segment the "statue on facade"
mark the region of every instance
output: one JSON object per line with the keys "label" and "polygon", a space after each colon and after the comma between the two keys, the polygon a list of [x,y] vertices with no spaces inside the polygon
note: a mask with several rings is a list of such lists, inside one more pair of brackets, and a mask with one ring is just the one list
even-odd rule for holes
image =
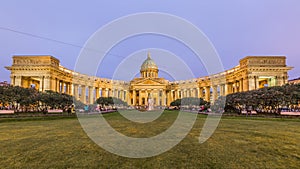
{"label": "statue on facade", "polygon": [[154,110],[154,101],[152,97],[151,98],[151,93],[148,98],[148,110]]}

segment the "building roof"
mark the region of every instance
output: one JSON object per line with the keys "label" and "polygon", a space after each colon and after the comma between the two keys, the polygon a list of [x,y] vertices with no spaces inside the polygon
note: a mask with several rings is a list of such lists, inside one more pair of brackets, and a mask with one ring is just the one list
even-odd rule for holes
{"label": "building roof", "polygon": [[158,67],[155,62],[151,59],[150,52],[148,52],[148,54],[147,58],[143,63],[141,66],[141,71],[144,71],[150,69],[158,69]]}

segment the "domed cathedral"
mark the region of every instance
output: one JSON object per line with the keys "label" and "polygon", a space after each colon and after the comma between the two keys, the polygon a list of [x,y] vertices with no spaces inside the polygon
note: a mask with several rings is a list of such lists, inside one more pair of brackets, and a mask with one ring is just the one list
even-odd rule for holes
{"label": "domed cathedral", "polygon": [[132,105],[143,106],[148,106],[148,103],[150,99],[153,101],[154,106],[165,106],[167,105],[167,101],[166,92],[169,81],[163,78],[159,78],[158,75],[159,70],[158,67],[154,61],[151,57],[150,52],[148,52],[146,60],[145,60],[141,66],[140,72],[140,76],[139,78],[135,78],[131,81],[130,82],[130,104]]}
{"label": "domed cathedral", "polygon": [[19,86],[27,88],[31,87],[43,92],[49,90],[61,93],[69,94],[86,104],[93,104],[98,97],[116,97],[124,101],[133,106],[169,106],[173,100],[189,97],[199,97],[212,102],[220,96],[225,96],[232,93],[254,90],[265,87],[280,86],[288,83],[288,71],[293,68],[286,65],[286,56],[249,56],[242,58],[237,66],[228,70],[212,75],[187,80],[173,81],[169,81],[163,78],[158,77],[159,68],[149,54],[141,66],[140,73],[140,77],[134,79],[129,82],[125,81],[109,79],[86,75],[79,72],[75,72],[61,65],[59,60],[52,56],[47,55],[43,56],[37,56],[33,55],[27,56],[12,56],[13,61],[11,66],[5,68],[11,72],[10,79],[11,86]]}

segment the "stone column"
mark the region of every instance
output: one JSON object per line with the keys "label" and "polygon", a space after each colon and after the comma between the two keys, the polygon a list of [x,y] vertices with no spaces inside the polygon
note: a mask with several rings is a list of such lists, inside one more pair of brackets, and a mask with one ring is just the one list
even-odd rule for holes
{"label": "stone column", "polygon": [[15,76],[10,76],[10,80],[11,78],[10,83],[12,86],[15,86]]}
{"label": "stone column", "polygon": [[85,104],[86,104],[86,86],[82,85],[81,86],[81,96],[80,101]]}
{"label": "stone column", "polygon": [[125,94],[124,92],[125,96],[124,100],[125,98],[125,101],[129,104],[127,105],[132,105],[131,100],[130,94],[130,90],[125,90]]}
{"label": "stone column", "polygon": [[142,90],[137,91],[139,92],[139,105],[143,104],[142,103]]}
{"label": "stone column", "polygon": [[64,89],[63,93],[67,94],[68,90],[68,86],[67,82],[63,82],[63,89]]}
{"label": "stone column", "polygon": [[69,94],[70,87],[68,82],[65,82],[65,87],[66,85],[65,92],[67,94]]}
{"label": "stone column", "polygon": [[61,93],[60,88],[60,82],[57,78],[56,80],[56,92]]}
{"label": "stone column", "polygon": [[276,77],[276,85],[281,86],[283,85],[283,77]]}
{"label": "stone column", "polygon": [[62,81],[60,81],[60,93],[65,93],[64,82]]}
{"label": "stone column", "polygon": [[[173,100],[174,96],[173,90],[171,90],[170,93],[170,104]],[[163,90],[162,92],[164,92]]]}
{"label": "stone column", "polygon": [[122,90],[119,90],[118,88],[117,93],[117,97],[120,99],[122,99]]}
{"label": "stone column", "polygon": [[17,76],[15,77],[14,86],[22,86],[22,77],[21,76]]}
{"label": "stone column", "polygon": [[212,89],[212,98],[213,96],[212,101],[213,101],[217,100],[218,96],[217,86],[213,86]]}
{"label": "stone column", "polygon": [[109,89],[109,97],[113,97],[113,89]]}
{"label": "stone column", "polygon": [[178,95],[177,99],[181,99],[181,90],[179,88],[177,91],[177,95]]}
{"label": "stone column", "polygon": [[243,91],[248,91],[249,89],[248,83],[248,79],[247,78],[243,78]]}
{"label": "stone column", "polygon": [[62,81],[61,80],[59,86],[60,84],[60,93],[64,93],[64,82]]}
{"label": "stone column", "polygon": [[111,92],[111,97],[116,97],[116,89],[113,89],[112,87]]}
{"label": "stone column", "polygon": [[198,97],[197,90],[198,89],[194,88],[192,90],[192,97]]}
{"label": "stone column", "polygon": [[123,101],[127,101],[126,96],[126,92],[127,94],[126,90],[121,90],[121,98]]}
{"label": "stone column", "polygon": [[223,84],[221,84],[219,85],[220,91],[219,95],[222,96],[224,95]]}
{"label": "stone column", "polygon": [[102,90],[102,97],[107,97],[107,88],[105,88],[100,90]]}
{"label": "stone column", "polygon": [[145,90],[145,105],[148,105],[148,92],[149,91]]}
{"label": "stone column", "polygon": [[[166,106],[166,91],[164,90],[162,90],[162,106]],[[171,99],[169,102],[171,103]],[[170,105],[169,103],[168,105]]]}
{"label": "stone column", "polygon": [[66,84],[67,88],[66,87],[67,91],[66,93],[70,95],[71,95],[72,87],[71,83],[67,82]]}
{"label": "stone column", "polygon": [[243,82],[243,78],[241,79],[240,79],[239,83],[240,81],[239,86],[239,92],[243,92],[244,90]]}
{"label": "stone column", "polygon": [[88,87],[88,89],[89,93],[88,91],[89,104],[93,104],[94,102],[94,87]]}
{"label": "stone column", "polygon": [[99,97],[103,97],[103,92],[102,88],[99,88]]}
{"label": "stone column", "polygon": [[254,77],[249,77],[248,80],[249,86],[249,90],[254,90],[255,88],[255,81]]}
{"label": "stone column", "polygon": [[229,87],[227,83],[225,83],[224,87],[224,91],[225,95],[228,95],[229,94],[228,87]]}
{"label": "stone column", "polygon": [[256,89],[259,89],[259,76],[256,76]]}
{"label": "stone column", "polygon": [[44,79],[44,88],[43,86],[44,91],[49,90],[51,90],[51,84],[50,77],[49,76],[45,76]]}
{"label": "stone column", "polygon": [[79,98],[78,89],[78,85],[76,84],[74,84],[74,97],[77,101]]}
{"label": "stone column", "polygon": [[108,90],[110,89],[106,88],[105,88],[103,92],[104,97],[108,97]]}
{"label": "stone column", "polygon": [[56,91],[56,79],[54,78],[52,78],[50,79],[51,83],[50,81],[51,85],[51,89],[52,91]]}
{"label": "stone column", "polygon": [[100,96],[100,91],[98,87],[96,87],[95,89],[96,91],[95,93],[96,95],[95,94],[96,98],[97,100]]}
{"label": "stone column", "polygon": [[283,78],[282,83],[283,81],[282,85],[289,83],[288,82],[288,76],[287,75],[283,76]]}
{"label": "stone column", "polygon": [[[44,89],[44,76],[40,76],[42,77],[39,77],[39,91],[42,91],[43,93]],[[23,86],[22,85],[22,87],[23,87]]]}
{"label": "stone column", "polygon": [[159,90],[155,89],[154,94],[155,92],[156,98],[156,100],[155,105],[158,106],[159,104],[160,97],[159,94]]}
{"label": "stone column", "polygon": [[70,87],[69,94],[73,96],[74,94],[74,84],[70,83],[69,84]]}
{"label": "stone column", "polygon": [[136,103],[136,90],[134,88],[133,93],[133,97],[132,95],[133,99],[133,104],[135,107]]}
{"label": "stone column", "polygon": [[106,89],[107,93],[106,92],[107,97],[112,97],[111,93],[111,89],[108,88]]}
{"label": "stone column", "polygon": [[205,100],[209,102],[210,102],[210,86],[206,86],[208,87],[205,87]]}

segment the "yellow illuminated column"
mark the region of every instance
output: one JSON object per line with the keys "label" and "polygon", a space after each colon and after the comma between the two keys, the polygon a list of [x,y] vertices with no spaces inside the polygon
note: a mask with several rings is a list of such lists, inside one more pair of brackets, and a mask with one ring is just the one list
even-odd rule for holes
{"label": "yellow illuminated column", "polygon": [[158,106],[159,104],[160,97],[159,96],[159,92],[156,88],[155,91],[154,90],[156,100],[155,105]]}
{"label": "yellow illuminated column", "polygon": [[[162,106],[166,106],[166,91],[164,90],[162,90]],[[169,102],[168,100],[168,102],[172,103],[170,102],[171,100],[171,98]],[[168,105],[170,105],[169,103]]]}
{"label": "yellow illuminated column", "polygon": [[149,91],[145,90],[145,105],[148,105],[148,92]]}
{"label": "yellow illuminated column", "polygon": [[243,91],[248,91],[249,90],[248,85],[248,80],[245,78],[243,78]]}
{"label": "yellow illuminated column", "polygon": [[142,90],[137,91],[139,92],[139,101],[138,105],[141,105],[142,103]]}
{"label": "yellow illuminated column", "polygon": [[79,98],[78,89],[78,85],[76,84],[74,84],[74,97],[77,101]]}
{"label": "yellow illuminated column", "polygon": [[200,98],[201,98],[200,88],[197,88],[197,96],[195,97]]}
{"label": "yellow illuminated column", "polygon": [[21,76],[17,76],[16,75],[15,80],[14,86],[22,86],[22,77]]}
{"label": "yellow illuminated column", "polygon": [[255,81],[256,85],[256,89],[259,89],[259,76],[256,76]]}
{"label": "yellow illuminated column", "polygon": [[105,89],[102,89],[102,97],[107,97],[107,88],[103,88]]}
{"label": "yellow illuminated column", "polygon": [[179,97],[177,98],[182,99],[183,97],[182,90],[180,89],[179,88],[178,93]]}
{"label": "yellow illuminated column", "polygon": [[82,85],[81,86],[81,96],[80,101],[85,104],[86,104],[86,86]]}
{"label": "yellow illuminated column", "polygon": [[213,98],[212,99],[213,101],[217,100],[218,96],[217,86],[213,86],[212,89],[212,93],[213,97],[212,95]]}
{"label": "yellow illuminated column", "polygon": [[51,83],[50,81],[51,85],[51,89],[52,91],[56,91],[56,79],[54,78],[52,78],[50,79]]}
{"label": "yellow illuminated column", "polygon": [[128,90],[130,89],[126,90],[125,98],[127,102],[128,106],[129,105],[133,104],[131,102],[130,90]]}
{"label": "yellow illuminated column", "polygon": [[99,88],[99,93],[100,97],[103,97],[103,89],[101,88]]}
{"label": "yellow illuminated column", "polygon": [[244,79],[240,79],[239,83],[240,81],[239,86],[239,91],[242,92],[244,91],[243,80]]}
{"label": "yellow illuminated column", "polygon": [[[174,97],[173,92],[173,90],[171,90],[170,93],[170,104],[172,102]],[[162,90],[162,92],[163,92],[163,91]]]}
{"label": "yellow illuminated column", "polygon": [[134,88],[133,93],[133,97],[132,95],[133,99],[133,104],[135,107],[136,103],[136,90]]}
{"label": "yellow illuminated column", "polygon": [[69,86],[67,82],[64,83],[65,89],[64,93],[67,94],[68,94],[69,88]]}
{"label": "yellow illuminated column", "polygon": [[255,81],[254,77],[250,77],[248,78],[249,86],[249,90],[254,90],[255,88]]}
{"label": "yellow illuminated column", "polygon": [[208,87],[205,87],[205,100],[209,102],[210,100],[210,86],[206,86]]}
{"label": "yellow illuminated column", "polygon": [[56,92],[61,93],[60,88],[60,82],[57,78],[56,80]]}
{"label": "yellow illuminated column", "polygon": [[89,104],[93,104],[94,102],[94,87],[89,87],[89,91],[88,96],[89,100]]}
{"label": "yellow illuminated column", "polygon": [[95,94],[97,100],[99,97],[100,92],[99,94],[99,88],[97,87],[95,89],[96,91],[95,92],[96,96]]}
{"label": "yellow illuminated column", "polygon": [[117,98],[121,99],[122,97],[121,98],[122,93],[120,89],[118,89],[117,92]]}

